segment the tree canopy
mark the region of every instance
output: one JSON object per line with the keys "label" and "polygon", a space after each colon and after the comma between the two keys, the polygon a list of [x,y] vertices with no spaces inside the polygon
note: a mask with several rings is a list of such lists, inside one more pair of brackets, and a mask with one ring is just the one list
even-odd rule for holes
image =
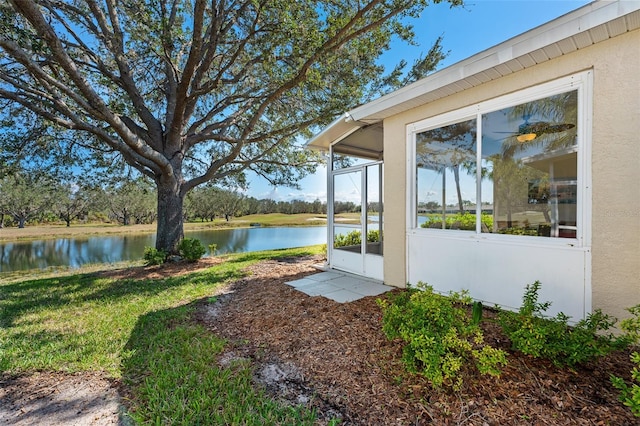
{"label": "tree canopy", "polygon": [[[414,34],[403,18],[420,14],[430,0],[366,0],[297,1],[283,0],[11,0],[0,4],[0,95],[4,119],[25,110],[59,130],[75,132],[74,138],[64,138],[69,149],[90,150],[104,160],[120,159],[154,181],[158,190],[158,219],[157,248],[174,254],[183,233],[183,198],[191,189],[210,180],[220,184],[246,185],[246,172],[250,170],[276,184],[294,185],[297,179],[315,170],[317,156],[299,147],[302,138],[346,109],[359,104],[380,87],[383,68],[377,61],[395,35],[410,42]],[[463,4],[461,0],[448,0],[453,5]]]}
{"label": "tree canopy", "polygon": [[51,206],[55,198],[55,188],[52,181],[45,176],[41,176],[25,175],[20,173],[16,173],[0,179],[0,215],[9,214],[18,224],[19,228],[24,228],[26,222]]}

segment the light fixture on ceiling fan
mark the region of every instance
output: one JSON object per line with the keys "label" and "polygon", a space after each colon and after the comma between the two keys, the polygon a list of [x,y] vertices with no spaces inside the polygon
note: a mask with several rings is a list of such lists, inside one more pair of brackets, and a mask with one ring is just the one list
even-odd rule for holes
{"label": "light fixture on ceiling fan", "polygon": [[519,142],[523,143],[524,142],[528,142],[536,138],[538,134],[534,133],[526,133],[524,134],[519,134],[516,136],[516,140]]}
{"label": "light fixture on ceiling fan", "polygon": [[537,136],[545,134],[558,133],[574,128],[576,126],[571,123],[554,123],[539,121],[530,123],[527,118],[524,123],[520,125],[516,134],[516,140],[522,143],[534,140]]}

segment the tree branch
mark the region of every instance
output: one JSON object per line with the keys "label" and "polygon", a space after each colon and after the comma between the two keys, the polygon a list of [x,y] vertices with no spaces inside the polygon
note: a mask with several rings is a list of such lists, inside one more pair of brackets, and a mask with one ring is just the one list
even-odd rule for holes
{"label": "tree branch", "polygon": [[105,1],[108,8],[109,18],[113,31],[111,31],[107,23],[107,19],[100,8],[94,0],[87,0],[89,6],[93,14],[96,18],[103,34],[104,43],[112,54],[117,65],[121,76],[117,79],[128,94],[137,113],[147,127],[150,134],[150,138],[145,138],[156,151],[160,151],[162,148],[153,142],[161,140],[162,130],[162,125],[153,115],[146,106],[145,102],[133,79],[132,73],[124,52],[124,36],[120,24],[115,5],[112,0]]}
{"label": "tree branch", "polygon": [[165,157],[141,141],[120,119],[117,115],[113,113],[84,77],[64,48],[61,41],[42,15],[35,3],[31,1],[22,0],[10,0],[14,8],[31,23],[34,29],[45,41],[59,64],[86,100],[99,115],[100,119],[107,122],[133,151],[141,157],[153,162],[165,172],[169,177],[175,173],[171,165]]}

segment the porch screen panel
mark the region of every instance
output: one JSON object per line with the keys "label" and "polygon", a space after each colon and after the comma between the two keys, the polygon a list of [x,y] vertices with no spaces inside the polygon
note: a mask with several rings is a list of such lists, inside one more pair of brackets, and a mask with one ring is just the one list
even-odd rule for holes
{"label": "porch screen panel", "polygon": [[417,223],[424,228],[450,229],[476,231],[476,119],[471,119],[417,133],[415,150],[416,168]]}
{"label": "porch screen panel", "polygon": [[362,172],[358,170],[334,175],[334,201],[333,206],[334,216],[333,220],[334,226],[334,235],[333,248],[338,249],[345,250],[356,253],[361,253],[361,242],[363,226],[361,218],[362,208]]}
{"label": "porch screen panel", "polygon": [[366,178],[367,184],[366,199],[367,215],[366,232],[367,238],[366,253],[370,254],[383,255],[383,249],[382,239],[383,221],[382,186],[381,184],[382,164],[376,164],[366,167]]}

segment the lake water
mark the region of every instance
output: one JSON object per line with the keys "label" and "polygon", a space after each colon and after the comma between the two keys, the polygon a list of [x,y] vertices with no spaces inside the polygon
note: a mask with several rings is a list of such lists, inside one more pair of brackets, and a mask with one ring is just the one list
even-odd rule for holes
{"label": "lake water", "polygon": [[[8,272],[20,270],[39,269],[55,266],[79,267],[85,264],[98,263],[109,263],[121,261],[142,259],[145,246],[155,246],[155,234],[100,236],[81,238],[65,238],[0,244],[0,272]],[[327,234],[326,227],[254,227],[219,230],[185,231],[185,237],[199,239],[206,248],[210,244],[217,244],[217,254],[245,252],[299,247],[326,243]]]}

